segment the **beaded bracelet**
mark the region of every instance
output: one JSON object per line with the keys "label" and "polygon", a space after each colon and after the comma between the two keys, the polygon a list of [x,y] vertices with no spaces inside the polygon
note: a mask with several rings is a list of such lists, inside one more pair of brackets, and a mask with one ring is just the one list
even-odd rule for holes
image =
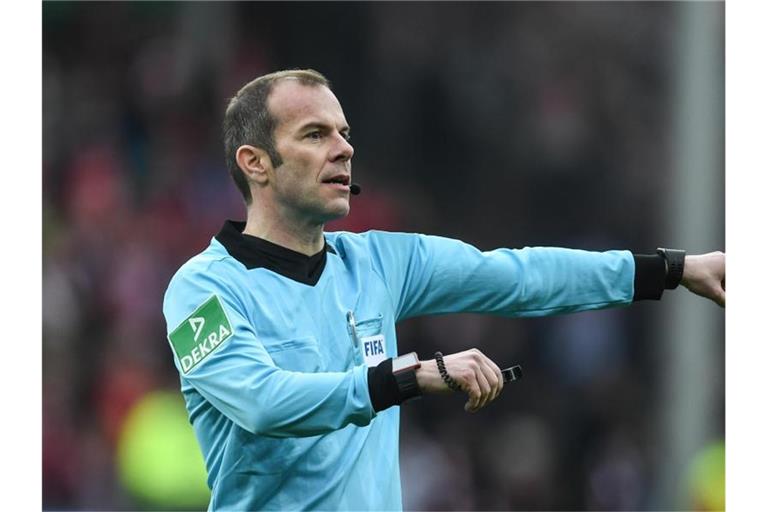
{"label": "beaded bracelet", "polygon": [[448,374],[444,364],[442,352],[438,351],[435,353],[435,357],[438,369],[442,379],[451,390],[456,391],[461,391],[460,385]]}

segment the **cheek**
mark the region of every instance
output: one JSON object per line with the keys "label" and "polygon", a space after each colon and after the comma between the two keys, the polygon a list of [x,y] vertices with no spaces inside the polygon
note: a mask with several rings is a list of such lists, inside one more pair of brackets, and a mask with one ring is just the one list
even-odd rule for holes
{"label": "cheek", "polygon": [[297,186],[301,186],[310,181],[309,174],[306,170],[306,167],[302,161],[292,160],[290,164],[285,164],[276,170],[279,179],[278,180],[284,187],[289,186],[294,189]]}
{"label": "cheek", "polygon": [[317,158],[313,158],[311,154],[294,153],[288,166],[284,164],[287,176],[291,182],[297,183],[302,182],[308,185],[317,182],[322,166],[322,160],[319,162]]}
{"label": "cheek", "polygon": [[319,190],[316,176],[306,171],[294,168],[289,169],[287,168],[278,170],[286,171],[278,182],[277,190],[279,195],[296,204],[305,204],[317,201]]}

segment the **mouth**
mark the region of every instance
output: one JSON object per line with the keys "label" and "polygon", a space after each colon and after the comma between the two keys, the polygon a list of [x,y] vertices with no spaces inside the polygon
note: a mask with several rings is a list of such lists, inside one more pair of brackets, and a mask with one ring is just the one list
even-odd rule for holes
{"label": "mouth", "polygon": [[351,180],[350,175],[344,174],[339,174],[330,177],[321,181],[324,184],[334,185],[342,187],[347,190]]}

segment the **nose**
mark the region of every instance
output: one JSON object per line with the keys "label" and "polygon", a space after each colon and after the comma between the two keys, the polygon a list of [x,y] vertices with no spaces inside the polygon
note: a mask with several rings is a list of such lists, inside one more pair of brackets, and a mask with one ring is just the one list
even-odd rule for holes
{"label": "nose", "polygon": [[335,162],[338,161],[343,161],[343,162],[351,160],[354,153],[354,149],[352,145],[341,134],[337,134],[336,138],[337,142],[333,149],[331,156],[331,160]]}

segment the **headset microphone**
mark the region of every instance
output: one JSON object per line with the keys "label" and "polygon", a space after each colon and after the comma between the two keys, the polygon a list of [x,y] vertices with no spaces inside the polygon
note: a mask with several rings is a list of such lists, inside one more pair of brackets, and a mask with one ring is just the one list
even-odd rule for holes
{"label": "headset microphone", "polygon": [[351,195],[358,195],[361,193],[362,189],[360,185],[355,183],[351,183],[349,187]]}

